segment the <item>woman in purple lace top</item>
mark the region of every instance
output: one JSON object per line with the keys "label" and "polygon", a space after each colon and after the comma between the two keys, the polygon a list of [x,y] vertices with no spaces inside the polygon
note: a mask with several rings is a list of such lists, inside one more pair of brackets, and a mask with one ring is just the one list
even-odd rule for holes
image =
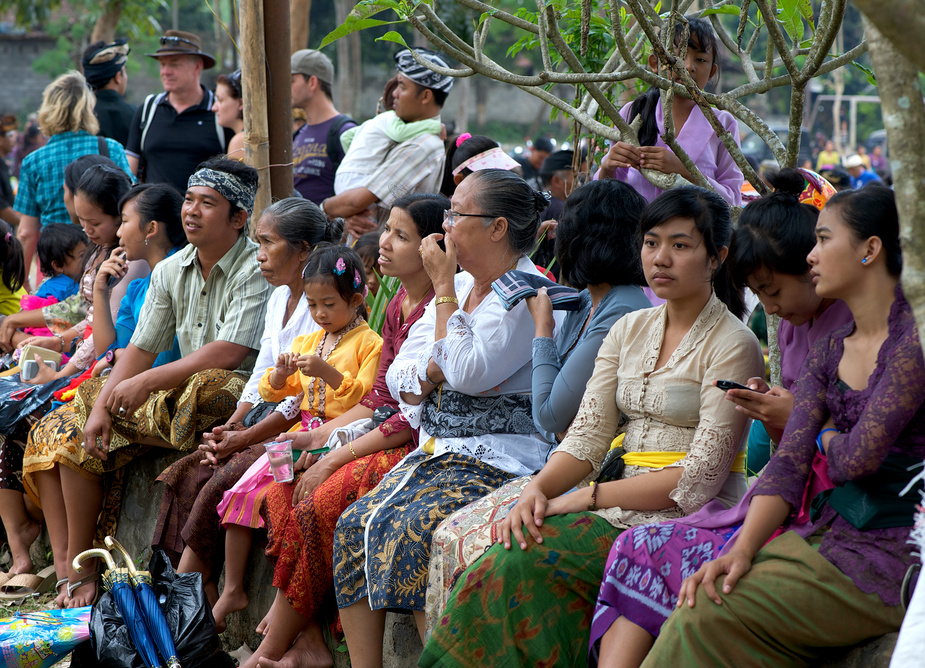
{"label": "woman in purple lace top", "polygon": [[[918,494],[914,489],[901,498],[898,493],[915,474],[906,467],[925,458],[925,364],[913,315],[898,283],[902,264],[897,213],[892,190],[875,185],[833,196],[820,214],[816,229],[817,242],[808,259],[819,296],[843,299],[856,320],[816,344],[797,383],[794,408],[779,448],[758,483],[741,531],[720,557],[706,564],[684,582],[676,611],[669,617],[643,666],[747,665],[752,666],[808,665],[826,653],[827,648],[851,645],[898,629],[901,622],[900,583],[911,561],[912,546],[906,543]],[[816,449],[824,450],[835,489],[818,499],[807,539],[790,530],[764,544],[798,509]]]}

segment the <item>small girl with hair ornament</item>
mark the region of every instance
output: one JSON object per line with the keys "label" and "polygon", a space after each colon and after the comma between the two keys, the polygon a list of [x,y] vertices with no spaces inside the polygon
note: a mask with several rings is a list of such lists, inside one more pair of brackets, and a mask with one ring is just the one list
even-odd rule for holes
{"label": "small girl with hair ornament", "polygon": [[[303,272],[304,289],[311,317],[322,328],[312,334],[295,337],[291,352],[280,354],[274,367],[268,368],[259,384],[260,395],[266,401],[279,401],[304,391],[301,424],[292,430],[311,430],[349,410],[370,392],[378,372],[383,339],[367,325],[365,299],[368,292],[363,261],[354,250],[325,242],[314,249]],[[224,496],[217,509],[226,530],[225,549],[225,589],[213,609],[220,625],[227,613],[235,608],[230,598],[243,590],[247,561],[253,530],[264,526],[261,510],[267,489],[273,480],[267,455],[263,455]],[[295,464],[297,474],[315,462],[302,452]]]}
{"label": "small girl with hair ornament", "polygon": [[27,294],[23,286],[26,278],[26,268],[24,263],[23,248],[11,229],[5,222],[0,227],[0,258],[2,258],[2,273],[0,273],[0,315],[4,316],[13,314],[20,310],[20,299]]}

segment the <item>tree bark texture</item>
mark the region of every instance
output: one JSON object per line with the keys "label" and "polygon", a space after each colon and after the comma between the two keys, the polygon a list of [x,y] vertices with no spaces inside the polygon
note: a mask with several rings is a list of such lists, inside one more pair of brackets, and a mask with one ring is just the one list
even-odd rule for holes
{"label": "tree bark texture", "polygon": [[296,51],[307,48],[310,35],[310,20],[311,0],[291,0],[290,9],[290,24],[291,28],[290,37],[290,52],[293,53]]}
{"label": "tree bark texture", "polygon": [[925,52],[922,48],[922,37],[925,33],[925,0],[854,0],[853,4],[859,9],[876,29],[893,44],[893,48],[912,62],[918,70],[925,71]]}
{"label": "tree bark texture", "polygon": [[877,77],[884,123],[890,148],[890,161],[900,219],[903,254],[902,284],[906,298],[912,306],[919,332],[925,331],[925,197],[921,197],[925,189],[925,108],[916,65],[904,56],[897,46],[876,28],[866,15],[865,22],[874,70]]}
{"label": "tree bark texture", "polygon": [[108,43],[112,42],[115,38],[115,30],[121,16],[123,7],[122,0],[110,0],[105,3],[103,12],[95,23],[90,42],[104,41]]}
{"label": "tree bark texture", "polygon": [[262,212],[270,204],[269,139],[267,104],[264,34],[264,21],[263,0],[243,0],[240,5],[240,42],[242,53],[242,81],[244,105],[245,163],[257,169],[259,176],[258,189],[251,218],[250,231],[252,235]]}
{"label": "tree bark texture", "polygon": [[292,121],[290,53],[286,46],[290,29],[290,10],[288,0],[264,0],[264,41],[266,52],[267,84],[266,97],[268,124],[271,196],[276,201],[293,195]]}

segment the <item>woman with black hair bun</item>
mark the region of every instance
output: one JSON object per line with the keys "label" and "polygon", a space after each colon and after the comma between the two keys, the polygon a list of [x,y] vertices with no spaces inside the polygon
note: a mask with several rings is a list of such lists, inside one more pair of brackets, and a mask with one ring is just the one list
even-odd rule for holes
{"label": "woman with black hair bun", "polygon": [[[619,180],[593,181],[575,190],[566,201],[559,219],[559,232],[555,241],[561,277],[568,285],[580,290],[580,305],[576,311],[568,311],[556,337],[552,303],[542,287],[536,297],[526,298],[534,323],[532,387],[533,419],[538,430],[551,445],[560,442],[577,414],[584,388],[591,377],[597,355],[605,336],[619,319],[628,313],[652,306],[640,287],[644,280],[640,261],[637,227],[646,202],[632,187]],[[427,611],[428,634],[436,626],[458,576],[495,542],[500,521],[517,501],[530,477],[522,477],[511,481],[496,491],[465,507],[440,524],[434,535],[428,578]]]}
{"label": "woman with black hair bun", "polygon": [[[823,298],[844,300],[855,320],[816,342],[796,382],[794,406],[780,445],[755,486],[741,529],[719,556],[685,579],[671,613],[643,666],[809,665],[818,663],[836,647],[847,647],[899,629],[904,613],[900,598],[904,576],[914,559],[908,538],[922,490],[921,462],[925,457],[925,361],[913,313],[900,284],[902,265],[899,218],[893,191],[877,183],[860,189],[840,192],[827,201],[815,225],[816,243],[807,257],[816,291]],[[793,518],[803,504],[806,484],[817,452],[826,456],[826,469],[835,487],[814,498],[809,523],[794,528]]]}
{"label": "woman with black hair bun", "polygon": [[[664,305],[623,315],[605,336],[577,413],[562,443],[522,491],[518,501],[496,529],[496,543],[459,577],[443,614],[426,643],[420,666],[525,665],[579,665],[586,661],[594,598],[612,542],[622,531],[644,523],[681,517],[694,512],[713,497],[731,506],[745,491],[744,450],[747,419],[712,386],[713,380],[757,376],[764,366],[758,342],[741,321],[742,295],[731,286],[725,262],[733,226],[728,206],[718,194],[695,186],[665,191],[642,211],[639,227],[640,253],[645,279]],[[595,478],[615,437],[622,433],[624,471],[616,479],[600,480],[591,487],[580,484]]]}
{"label": "woman with black hair bun", "polygon": [[[813,232],[819,213],[815,206],[835,193],[833,188],[811,171],[784,169],[768,178],[776,191],[747,205],[740,215],[727,258],[734,284],[752,289],[768,312],[782,317],[778,338],[782,357],[783,387],[768,388],[763,375],[747,379],[733,378],[751,389],[730,389],[726,396],[743,413],[754,420],[749,437],[747,469],[756,472],[767,463],[770,452],[764,428],[778,441],[793,407],[792,385],[814,342],[851,321],[851,313],[843,302],[816,295],[806,257],[815,243]],[[657,636],[678,594],[694,548],[700,561],[718,554],[744,517],[751,496],[747,494],[733,509],[714,499],[693,515],[672,522],[638,526],[618,537],[609,554],[591,632],[590,663],[609,666],[639,664]],[[807,486],[816,492],[831,486],[823,459],[813,468],[821,473]],[[795,523],[806,523],[809,514],[802,512]],[[654,532],[658,540],[646,540]]]}

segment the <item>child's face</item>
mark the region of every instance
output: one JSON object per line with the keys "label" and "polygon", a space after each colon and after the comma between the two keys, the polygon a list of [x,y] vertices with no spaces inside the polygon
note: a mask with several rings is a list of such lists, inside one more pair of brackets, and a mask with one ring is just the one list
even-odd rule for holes
{"label": "child's face", "polygon": [[367,279],[367,286],[370,293],[374,296],[377,294],[379,286],[379,279],[376,273],[376,262],[371,258],[365,260],[365,268]]}
{"label": "child's face", "polygon": [[341,296],[331,281],[322,279],[309,281],[304,284],[304,290],[311,316],[316,323],[328,333],[336,333],[348,326],[357,316],[357,308],[362,300],[362,295],[355,293],[349,302]]}
{"label": "child's face", "polygon": [[86,244],[81,242],[72,247],[68,253],[65,261],[62,265],[58,266],[59,273],[67,276],[75,281],[79,281],[83,273],[84,268],[83,261],[83,256],[86,250]]}

